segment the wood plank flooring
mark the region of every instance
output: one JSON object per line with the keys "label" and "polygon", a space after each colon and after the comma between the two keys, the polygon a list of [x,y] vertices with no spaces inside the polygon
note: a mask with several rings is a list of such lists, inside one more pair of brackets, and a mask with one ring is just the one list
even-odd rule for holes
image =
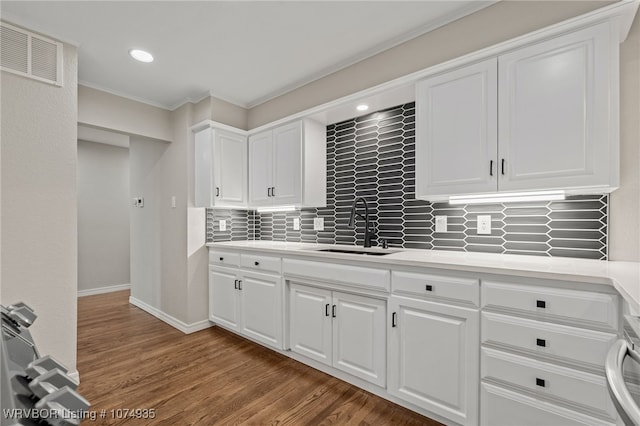
{"label": "wood plank flooring", "polygon": [[[378,397],[217,327],[186,335],[127,302],[130,292],[123,291],[80,298],[78,302],[78,367],[81,377],[80,391],[92,404],[91,410],[98,412],[97,420],[84,420],[82,425],[225,425],[229,424],[276,425],[440,425],[434,421]],[[110,411],[119,409],[155,409],[155,419],[120,418]],[[98,414],[106,410],[104,419]]]}

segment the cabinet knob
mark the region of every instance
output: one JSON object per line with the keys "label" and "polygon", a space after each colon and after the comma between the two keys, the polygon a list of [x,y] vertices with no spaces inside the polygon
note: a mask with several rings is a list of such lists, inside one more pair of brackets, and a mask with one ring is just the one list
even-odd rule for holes
{"label": "cabinet knob", "polygon": [[546,387],[545,384],[545,380],[540,378],[536,378],[536,385],[542,387]]}
{"label": "cabinet knob", "polygon": [[536,345],[540,347],[546,347],[546,340],[544,339],[537,338],[536,341]]}
{"label": "cabinet knob", "polygon": [[219,257],[219,261],[224,261],[224,257]]}
{"label": "cabinet knob", "polygon": [[429,292],[433,291],[433,286],[428,284],[425,287],[426,291],[430,291]]}
{"label": "cabinet knob", "polygon": [[255,261],[254,264],[255,266],[259,266],[260,265],[259,261]]}
{"label": "cabinet knob", "polygon": [[536,303],[536,307],[539,308],[546,308],[546,301],[542,300],[537,300]]}

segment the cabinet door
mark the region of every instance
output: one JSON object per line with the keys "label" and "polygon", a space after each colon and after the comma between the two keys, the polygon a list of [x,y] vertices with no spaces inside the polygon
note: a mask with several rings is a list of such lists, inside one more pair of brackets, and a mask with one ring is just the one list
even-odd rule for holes
{"label": "cabinet door", "polygon": [[238,291],[235,287],[238,278],[235,271],[227,270],[220,268],[211,268],[209,272],[209,318],[212,322],[220,324],[232,329],[237,329],[239,326],[239,302]]}
{"label": "cabinet door", "polygon": [[396,296],[391,296],[389,300],[389,310],[391,317],[389,324],[389,384],[388,389],[391,394],[444,417],[454,422],[467,425],[475,425],[478,421],[479,349],[479,316],[478,311],[470,309]]}
{"label": "cabinet door", "polygon": [[331,344],[332,326],[331,315],[332,291],[310,287],[290,284],[290,309],[289,328],[291,350],[328,365],[332,364]]}
{"label": "cabinet door", "polygon": [[278,349],[282,349],[283,319],[282,286],[280,277],[261,274],[257,274],[244,272],[241,277],[240,289],[241,309],[241,330],[243,334]]}
{"label": "cabinet door", "polygon": [[494,58],[489,60],[424,80],[417,87],[416,197],[434,199],[446,199],[449,195],[493,192],[497,191],[497,60]]}
{"label": "cabinet door", "polygon": [[333,320],[333,366],[348,373],[383,387],[386,385],[386,303],[382,300],[342,293],[334,291],[333,300],[335,307],[335,316]]}
{"label": "cabinet door", "polygon": [[242,206],[246,204],[247,162],[247,145],[246,138],[241,135],[237,135],[230,132],[216,130],[214,142],[214,169],[215,193],[214,204],[224,206]]}
{"label": "cabinet door", "polygon": [[298,121],[291,124],[279,127],[273,130],[273,160],[274,180],[273,184],[274,190],[274,204],[281,205],[293,205],[302,204],[302,122]]}
{"label": "cabinet door", "polygon": [[605,24],[527,47],[499,57],[499,159],[504,161],[504,173],[500,175],[499,190],[508,190],[568,188],[579,186],[609,185],[611,156],[617,157],[617,145],[609,131],[612,111],[618,107],[610,103],[609,96],[611,90],[612,66],[608,25]]}
{"label": "cabinet door", "polygon": [[273,204],[273,198],[271,197],[272,177],[273,150],[272,137],[272,131],[267,131],[249,137],[249,184],[250,206],[265,206]]}
{"label": "cabinet door", "polygon": [[195,171],[195,207],[212,207],[214,202],[215,189],[213,187],[214,178],[213,175],[214,166],[213,168],[213,130],[210,128],[205,128],[195,133],[194,137],[195,141],[195,163],[194,167]]}

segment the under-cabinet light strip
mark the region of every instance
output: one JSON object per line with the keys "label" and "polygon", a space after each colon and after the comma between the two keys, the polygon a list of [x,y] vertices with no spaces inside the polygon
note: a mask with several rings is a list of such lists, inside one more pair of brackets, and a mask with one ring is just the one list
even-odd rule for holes
{"label": "under-cabinet light strip", "polygon": [[449,197],[449,204],[455,205],[464,204],[500,203],[509,202],[543,201],[564,200],[565,198],[565,191],[538,191],[536,192],[529,192],[509,193],[461,196],[453,196]]}
{"label": "under-cabinet light strip", "polygon": [[290,206],[267,207],[263,207],[257,208],[257,212],[259,213],[278,212],[285,212],[294,211],[296,210],[295,206],[292,205]]}

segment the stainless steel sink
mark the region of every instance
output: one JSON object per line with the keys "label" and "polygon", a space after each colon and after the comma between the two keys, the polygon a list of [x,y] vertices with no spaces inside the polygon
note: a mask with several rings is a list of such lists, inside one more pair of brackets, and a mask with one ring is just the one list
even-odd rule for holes
{"label": "stainless steel sink", "polygon": [[387,250],[383,249],[379,250],[364,250],[352,249],[344,248],[346,249],[332,248],[327,248],[325,249],[318,249],[313,251],[324,252],[339,253],[354,254],[365,255],[378,256],[382,256],[398,252],[398,250]]}

